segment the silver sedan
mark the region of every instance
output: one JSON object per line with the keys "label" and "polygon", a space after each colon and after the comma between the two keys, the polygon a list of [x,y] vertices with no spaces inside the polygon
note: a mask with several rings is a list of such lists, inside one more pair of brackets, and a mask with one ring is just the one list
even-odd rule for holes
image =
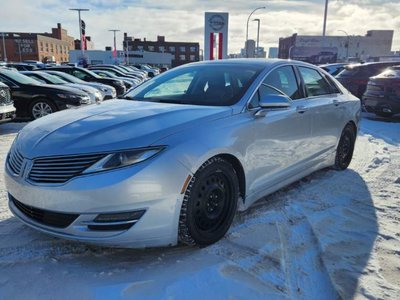
{"label": "silver sedan", "polygon": [[208,245],[221,239],[229,229],[236,211],[246,209],[257,200],[319,169],[330,167],[340,170],[346,169],[351,161],[360,117],[360,101],[323,70],[305,63],[281,60],[250,60],[246,59],[194,63],[170,70],[141,85],[126,95],[126,100],[109,101],[70,112],[59,112],[30,123],[19,133],[7,157],[5,181],[9,194],[9,206],[14,215],[31,227],[54,236],[96,244],[121,247],[144,247],[174,245],[180,242],[192,245]]}

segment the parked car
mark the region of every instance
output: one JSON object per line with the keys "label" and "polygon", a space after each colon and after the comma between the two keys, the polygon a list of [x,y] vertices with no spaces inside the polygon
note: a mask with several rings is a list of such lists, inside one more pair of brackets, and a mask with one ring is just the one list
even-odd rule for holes
{"label": "parked car", "polygon": [[341,83],[354,95],[361,99],[367,87],[368,81],[370,77],[377,75],[382,72],[388,67],[393,66],[399,64],[399,62],[372,62],[374,63],[355,64],[347,66],[335,78]]}
{"label": "parked car", "polygon": [[330,75],[335,76],[339,74],[347,65],[350,65],[347,63],[332,63],[334,64],[329,64],[319,65],[319,67],[323,69],[329,73]]}
{"label": "parked car", "polygon": [[221,239],[229,228],[237,209],[246,209],[257,200],[317,170],[331,166],[339,170],[346,169],[351,161],[360,117],[360,101],[344,89],[333,77],[313,65],[296,61],[234,59],[194,63],[178,67],[140,85],[128,95],[132,101],[105,102],[78,110],[79,114],[60,113],[31,123],[24,127],[16,138],[6,160],[5,182],[9,197],[9,206],[15,216],[33,228],[58,237],[103,245],[123,247],[142,247],[174,245],[179,241],[191,245],[208,245]]}
{"label": "parked car", "polygon": [[133,87],[136,87],[139,83],[140,85],[140,81],[127,77],[120,77],[109,71],[105,70],[101,70],[91,69],[91,71],[102,77],[114,78],[118,79],[123,80],[124,83],[127,89],[128,90]]}
{"label": "parked car", "polygon": [[88,69],[93,70],[93,69],[98,70],[102,70],[111,72],[117,76],[120,77],[127,77],[137,81],[137,84],[141,84],[140,83],[145,80],[141,77],[142,76],[137,74],[133,71],[128,73],[128,72],[118,66],[113,66],[115,65],[109,66],[96,65],[94,66],[88,67]]}
{"label": "parked car", "polygon": [[400,66],[395,66],[386,70],[382,73],[376,76],[370,78],[367,87],[366,91],[363,96],[363,103],[366,111],[375,113],[377,115],[385,117],[390,117],[396,114],[400,113]]}
{"label": "parked car", "polygon": [[82,68],[78,67],[62,66],[57,66],[55,67],[48,68],[48,70],[65,72],[66,73],[74,76],[84,81],[89,82],[96,82],[105,84],[111,86],[115,88],[118,96],[122,95],[126,92],[126,88],[122,80],[110,78],[105,78],[101,77],[94,73],[89,70]]}
{"label": "parked car", "polygon": [[22,71],[30,71],[38,69],[38,67],[34,65],[30,64],[22,63],[11,63],[7,64],[7,67],[17,69],[15,70]]}
{"label": "parked car", "polygon": [[131,73],[136,75],[142,80],[140,81],[144,81],[148,79],[147,73],[144,71],[138,69],[132,66],[132,67],[125,65],[118,65],[118,67],[128,73]]}
{"label": "parked car", "polygon": [[87,94],[76,89],[64,86],[58,86],[42,84],[40,82],[22,74],[16,71],[5,69],[0,69],[0,81],[9,86],[11,90],[11,94],[13,99],[17,117],[26,118],[37,119],[57,111],[86,104],[90,104],[90,99]]}
{"label": "parked car", "polygon": [[16,109],[15,110],[13,99],[12,101],[10,90],[8,86],[0,82],[0,122],[7,120],[10,120],[14,118]]}
{"label": "parked car", "polygon": [[103,101],[104,97],[102,93],[96,88],[85,85],[78,84],[74,83],[70,83],[60,78],[45,72],[41,71],[21,71],[21,73],[27,76],[46,84],[59,85],[68,86],[82,91],[88,94],[91,103],[95,103]]}
{"label": "parked car", "polygon": [[141,65],[137,64],[138,65],[133,66],[143,71],[147,72],[147,76],[151,78],[154,77],[159,74],[159,70],[158,72],[157,70],[152,68],[149,66],[145,65]]}
{"label": "parked car", "polygon": [[57,71],[43,70],[47,73],[57,77],[71,83],[74,83],[93,87],[97,89],[102,93],[104,97],[103,100],[107,100],[115,98],[117,96],[115,88],[111,86],[96,82],[87,82],[69,74],[63,72]]}

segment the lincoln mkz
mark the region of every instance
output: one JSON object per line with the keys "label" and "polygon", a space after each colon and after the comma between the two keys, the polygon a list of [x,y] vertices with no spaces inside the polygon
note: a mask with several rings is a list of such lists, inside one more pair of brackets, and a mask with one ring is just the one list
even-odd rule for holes
{"label": "lincoln mkz", "polygon": [[309,64],[295,61],[244,59],[193,63],[170,70],[142,84],[125,95],[123,100],[113,100],[70,111],[56,113],[32,122],[24,127],[15,139],[6,160],[5,180],[9,196],[9,206],[15,216],[31,227],[54,236],[95,244],[119,247],[148,247],[174,245],[180,242],[191,245],[205,246],[220,240],[227,232],[237,210],[244,210],[257,200],[320,169],[330,167],[340,170],[346,169],[352,158],[360,114],[360,101],[325,71]]}

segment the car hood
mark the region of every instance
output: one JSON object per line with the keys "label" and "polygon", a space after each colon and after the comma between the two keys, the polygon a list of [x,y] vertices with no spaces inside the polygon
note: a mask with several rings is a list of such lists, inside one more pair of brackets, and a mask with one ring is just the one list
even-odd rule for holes
{"label": "car hood", "polygon": [[92,105],[74,110],[67,110],[47,116],[32,122],[21,130],[16,141],[16,146],[23,156],[31,159],[44,156],[63,155],[90,153],[145,147],[150,145],[161,139],[200,124],[231,115],[233,110],[229,107],[219,107],[156,103],[121,100],[110,100],[97,105]]}
{"label": "car hood", "polygon": [[85,92],[91,93],[94,94],[94,93],[99,90],[95,88],[94,87],[82,84],[72,83],[68,83],[64,85],[67,86],[81,90]]}

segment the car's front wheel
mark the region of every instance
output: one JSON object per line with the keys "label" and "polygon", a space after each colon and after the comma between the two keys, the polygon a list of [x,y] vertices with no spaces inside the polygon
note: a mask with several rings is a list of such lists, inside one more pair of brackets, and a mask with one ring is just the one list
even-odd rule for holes
{"label": "car's front wheel", "polygon": [[193,245],[205,246],[216,242],[222,238],[228,230],[233,220],[236,211],[239,192],[238,185],[238,179],[235,171],[231,164],[225,160],[219,157],[213,157],[204,163],[195,174],[192,178],[185,193],[180,215],[178,236],[180,241],[186,244]]}
{"label": "car's front wheel", "polygon": [[356,133],[355,129],[351,124],[347,124],[345,128],[343,129],[337,148],[334,168],[338,170],[343,170],[347,168],[351,162],[354,150],[355,143],[356,137]]}
{"label": "car's front wheel", "polygon": [[34,102],[30,107],[30,111],[32,119],[37,119],[55,112],[57,109],[55,105],[50,101],[46,99],[39,99]]}

